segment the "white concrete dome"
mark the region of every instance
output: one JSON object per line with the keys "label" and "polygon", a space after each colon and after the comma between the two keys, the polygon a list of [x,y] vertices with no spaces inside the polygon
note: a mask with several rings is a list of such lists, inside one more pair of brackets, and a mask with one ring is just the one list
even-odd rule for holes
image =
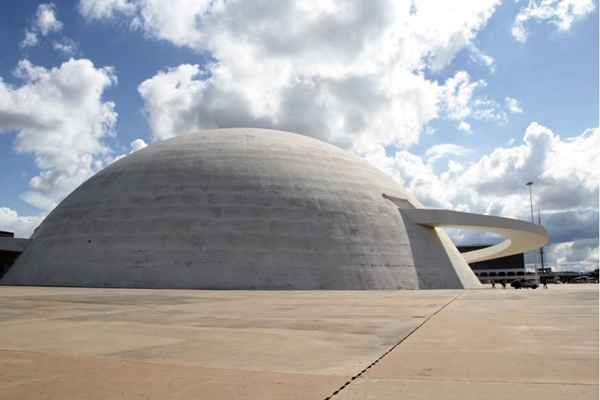
{"label": "white concrete dome", "polygon": [[[239,128],[199,131],[149,146],[114,163],[84,183],[64,200],[44,221],[36,231],[26,249],[3,279],[3,284],[17,284],[115,287],[231,289],[378,289],[401,288],[457,288],[479,286],[476,278],[441,231],[405,222],[398,210],[398,201],[405,209],[419,206],[394,180],[355,156],[336,147],[306,136],[271,130]],[[384,194],[395,197],[396,205],[386,198]]]}

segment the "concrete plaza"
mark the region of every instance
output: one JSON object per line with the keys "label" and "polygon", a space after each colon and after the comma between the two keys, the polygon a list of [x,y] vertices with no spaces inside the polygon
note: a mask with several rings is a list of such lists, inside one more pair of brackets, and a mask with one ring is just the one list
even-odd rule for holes
{"label": "concrete plaza", "polygon": [[505,289],[405,291],[219,291],[14,287],[0,286],[0,399],[325,399],[566,399],[598,399],[598,287],[594,285],[554,285],[548,290],[523,290]]}

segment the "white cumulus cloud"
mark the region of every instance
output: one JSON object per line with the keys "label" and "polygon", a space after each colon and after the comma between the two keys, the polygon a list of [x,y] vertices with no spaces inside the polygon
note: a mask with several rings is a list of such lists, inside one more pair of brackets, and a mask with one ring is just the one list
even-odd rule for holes
{"label": "white cumulus cloud", "polygon": [[52,44],[52,48],[60,52],[66,56],[70,56],[77,52],[78,46],[76,42],[64,36],[61,40],[54,41]]}
{"label": "white cumulus cloud", "polygon": [[[383,148],[368,155],[369,161],[396,178],[428,206],[447,208],[518,218],[529,220],[529,193],[525,183],[533,180],[533,186],[536,220],[539,207],[545,227],[549,230],[552,243],[548,250],[550,260],[555,263],[566,262],[563,256],[553,253],[560,250],[564,253],[571,248],[578,248],[578,254],[589,254],[579,259],[581,266],[591,267],[590,258],[598,264],[597,253],[587,251],[598,246],[598,183],[600,179],[600,172],[597,167],[600,163],[600,128],[589,129],[576,137],[564,139],[539,123],[532,122],[526,130],[521,143],[496,149],[473,162],[450,161],[446,169],[438,173],[434,170],[433,161],[446,152],[434,145],[423,157],[404,151],[399,151],[392,157],[387,157]],[[574,244],[558,246],[562,242],[574,242]],[[476,236],[472,235],[465,238],[473,240]]]}
{"label": "white cumulus cloud", "polygon": [[24,38],[21,43],[21,47],[35,47],[39,43],[39,39],[36,32],[31,31],[26,29]]}
{"label": "white cumulus cloud", "polygon": [[[39,5],[36,12],[35,17],[30,26],[25,31],[25,36],[21,43],[21,47],[25,48],[34,47],[40,44],[42,39],[52,33],[56,34],[63,30],[64,24],[58,18],[56,14],[56,6],[52,3],[45,3]],[[75,54],[78,46],[75,41],[61,34],[58,39],[52,40],[51,45],[53,49],[68,57]]]}
{"label": "white cumulus cloud", "polygon": [[138,138],[130,142],[130,147],[128,152],[124,153],[108,158],[106,164],[107,164],[118,161],[126,156],[142,149],[148,146],[146,142],[142,139]]}
{"label": "white cumulus cloud", "polygon": [[576,20],[580,19],[591,13],[595,8],[593,0],[530,0],[528,4],[521,8],[515,19],[512,29],[512,34],[515,39],[520,42],[525,42],[529,34],[526,25],[532,21],[541,22],[547,22],[553,25],[560,31],[568,31]]}
{"label": "white cumulus cloud", "polygon": [[130,153],[140,150],[146,147],[147,147],[147,143],[142,139],[140,138],[138,138],[136,139],[130,143],[130,149],[131,147]]}
{"label": "white cumulus cloud", "polygon": [[34,47],[39,43],[39,39],[38,35],[45,36],[52,32],[58,32],[62,30],[64,24],[56,17],[56,6],[52,3],[43,3],[38,6],[34,20],[30,28],[25,31],[25,36],[21,44],[22,47]]}
{"label": "white cumulus cloud", "polygon": [[275,5],[269,1],[193,2],[113,1],[81,0],[79,10],[89,20],[119,18],[128,20],[132,29],[143,31],[146,35],[209,54],[215,62],[203,66],[181,65],[161,71],[138,86],[156,141],[194,129],[243,125],[286,129],[318,137],[346,148],[356,147],[364,150],[377,142],[403,147],[416,143],[425,124],[439,114],[440,90],[438,83],[425,78],[425,70],[439,70],[447,66],[460,51],[471,48],[474,37],[493,13],[498,3],[494,0],[455,4],[433,1],[397,1],[379,0],[367,3],[360,1],[280,1]]}
{"label": "white cumulus cloud", "polygon": [[22,195],[25,201],[43,210],[50,210],[67,194],[105,164],[110,156],[110,151],[103,142],[104,138],[111,134],[117,118],[113,102],[102,100],[102,94],[106,88],[116,83],[116,77],[112,69],[107,67],[96,68],[91,61],[84,59],[76,60],[72,59],[57,67],[49,69],[33,64],[27,60],[20,61],[14,73],[21,79],[21,84],[15,87],[6,83],[0,77],[0,132],[16,133],[15,149],[19,152],[33,154],[40,173],[30,179],[30,191]]}
{"label": "white cumulus cloud", "polygon": [[35,22],[34,27],[37,30],[44,36],[51,32],[57,32],[63,29],[63,23],[57,19],[56,14],[56,9],[54,3],[47,3],[45,4],[40,4],[37,9]]}
{"label": "white cumulus cloud", "polygon": [[43,215],[35,216],[25,216],[19,215],[16,211],[6,207],[0,207],[0,230],[8,231],[14,233],[16,237],[26,238],[30,236],[34,229],[40,224],[44,217]]}
{"label": "white cumulus cloud", "polygon": [[465,121],[460,121],[458,128],[459,130],[467,133],[468,134],[472,133],[472,125]]}
{"label": "white cumulus cloud", "polygon": [[598,268],[599,253],[598,248],[598,241],[591,239],[586,240],[563,242],[550,246],[545,250],[552,258],[552,263],[556,270],[571,271],[581,269],[582,266],[587,266],[588,271],[594,268]]}
{"label": "white cumulus cloud", "polygon": [[473,44],[469,47],[471,51],[471,59],[475,61],[483,64],[487,66],[492,74],[495,72],[495,62],[494,58],[483,52],[483,51]]}
{"label": "white cumulus cloud", "polygon": [[505,99],[505,103],[506,107],[510,113],[522,113],[523,111],[522,107],[520,103],[517,99],[510,97],[506,97]]}
{"label": "white cumulus cloud", "polygon": [[441,88],[440,103],[444,111],[447,118],[458,122],[458,129],[467,133],[471,133],[472,129],[471,124],[465,120],[469,119],[504,124],[508,121],[508,117],[506,109],[511,112],[517,112],[509,107],[519,106],[515,99],[510,98],[512,102],[506,101],[505,107],[501,106],[497,101],[486,96],[478,94],[487,87],[487,82],[483,80],[472,81],[468,72],[462,70],[455,73],[455,75],[447,79],[445,83]]}
{"label": "white cumulus cloud", "polygon": [[425,155],[429,162],[433,162],[439,159],[449,157],[463,157],[469,154],[471,150],[463,146],[458,145],[454,144],[447,144],[437,144],[427,149]]}
{"label": "white cumulus cloud", "polygon": [[128,0],[95,0],[91,1],[83,0],[79,4],[79,10],[82,15],[91,20],[98,19],[112,18],[117,14],[124,14],[128,15],[134,12],[137,8],[135,4]]}

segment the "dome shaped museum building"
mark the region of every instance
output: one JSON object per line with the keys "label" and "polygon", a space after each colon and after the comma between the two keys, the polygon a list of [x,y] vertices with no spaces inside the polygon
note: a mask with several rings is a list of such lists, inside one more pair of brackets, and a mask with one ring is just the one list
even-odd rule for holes
{"label": "dome shaped museum building", "polygon": [[[50,285],[108,287],[235,289],[331,289],[472,288],[480,285],[466,262],[502,256],[536,246],[548,239],[543,228],[520,221],[441,210],[426,210],[394,180],[355,156],[334,146],[305,136],[272,130],[238,128],[199,131],[155,144],[118,160],[85,182],[56,207],[34,233],[23,252],[2,279],[3,284]],[[496,246],[462,256],[439,226],[486,227],[512,238]]]}

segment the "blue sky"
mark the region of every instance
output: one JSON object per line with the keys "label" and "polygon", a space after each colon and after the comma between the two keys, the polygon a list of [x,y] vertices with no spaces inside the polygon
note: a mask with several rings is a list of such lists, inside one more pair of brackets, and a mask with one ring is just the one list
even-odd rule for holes
{"label": "blue sky", "polygon": [[[143,0],[85,0],[46,2],[31,1],[3,2],[0,14],[0,78],[0,185],[1,229],[12,229],[25,236],[78,183],[129,150],[133,141],[151,143],[197,128],[244,125],[290,129],[337,144],[356,153],[398,179],[428,205],[527,218],[528,193],[522,183],[532,179],[555,242],[550,250],[556,262],[598,264],[598,174],[588,164],[598,160],[598,73],[598,4],[590,0],[553,0],[549,2],[499,1],[432,3],[373,2],[371,11],[350,2],[338,10],[315,7],[300,10],[291,3],[282,2],[276,7],[264,2],[226,2],[218,9],[199,1],[197,7],[174,0],[165,9]],[[77,101],[89,103],[91,109],[79,110],[56,76],[72,58],[71,73],[84,77],[75,90],[94,89]],[[25,31],[36,35],[37,43],[24,45]],[[57,116],[45,115],[45,104],[57,106]],[[36,127],[13,121],[24,114]],[[560,230],[566,220],[581,229]],[[113,112],[98,111],[111,102]],[[521,32],[514,31],[519,18],[523,21]],[[58,98],[48,92],[65,90]],[[53,138],[51,150],[46,138]]]}
{"label": "blue sky", "polygon": [[462,135],[450,124],[440,120],[439,126],[440,136],[425,136],[421,144],[423,149],[440,142],[448,141],[479,149],[479,153],[504,145],[512,138],[519,140],[531,121],[539,121],[564,136],[578,135],[587,128],[598,125],[598,20],[597,13],[574,25],[570,32],[556,32],[552,26],[545,24],[537,24],[532,27],[529,40],[523,44],[515,42],[510,30],[513,21],[519,9],[519,3],[505,2],[497,11],[477,37],[478,46],[495,59],[496,70],[492,75],[487,67],[474,63],[466,50],[459,54],[448,68],[431,78],[444,81],[457,70],[468,70],[474,79],[485,79],[488,84],[485,91],[490,97],[501,98],[508,96],[518,99],[525,112],[520,114],[513,114],[506,125],[474,123],[479,135]]}

